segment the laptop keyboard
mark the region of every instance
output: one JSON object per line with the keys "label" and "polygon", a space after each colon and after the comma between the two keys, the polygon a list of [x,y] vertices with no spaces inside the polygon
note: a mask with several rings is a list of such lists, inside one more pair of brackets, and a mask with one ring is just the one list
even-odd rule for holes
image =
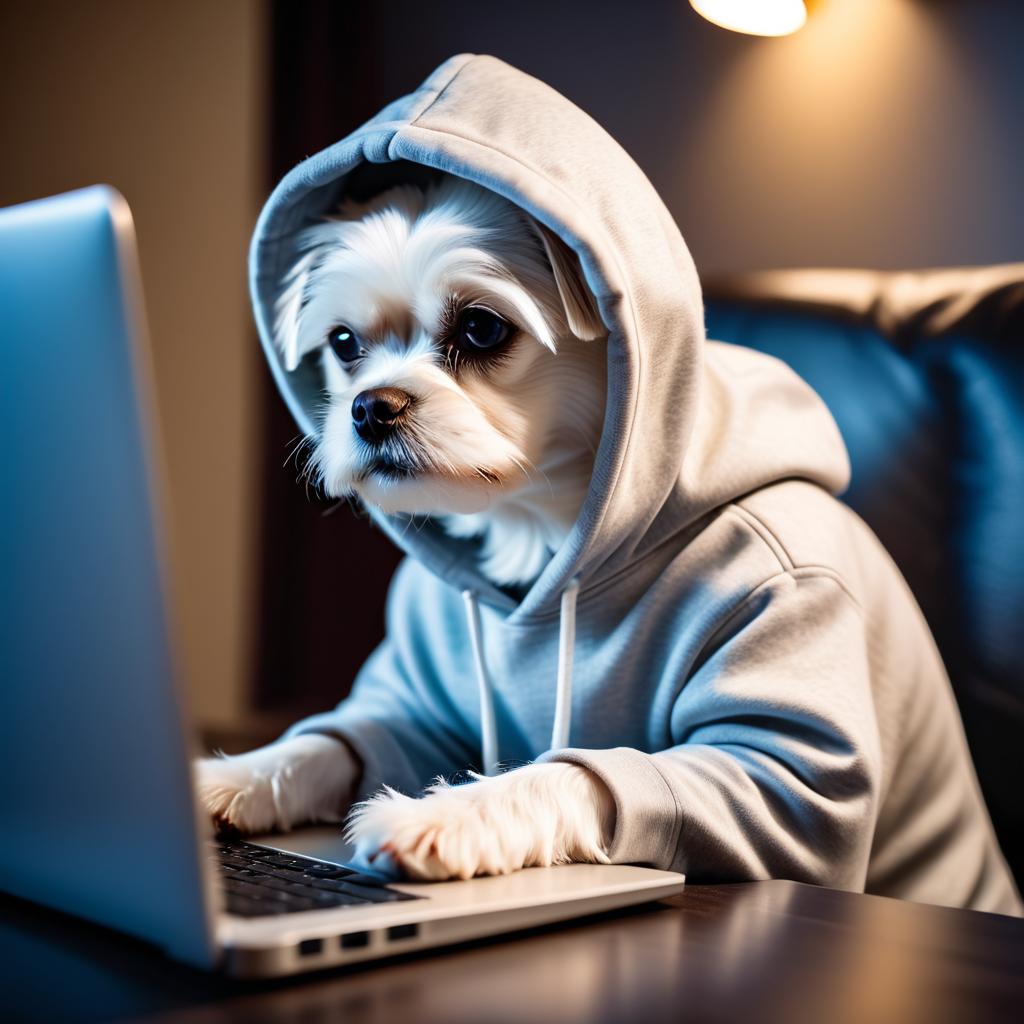
{"label": "laptop keyboard", "polygon": [[245,917],[253,917],[298,912],[308,910],[395,902],[422,898],[387,888],[374,879],[337,865],[284,853],[246,842],[218,840],[214,845],[221,883],[226,895],[226,908],[229,913]]}

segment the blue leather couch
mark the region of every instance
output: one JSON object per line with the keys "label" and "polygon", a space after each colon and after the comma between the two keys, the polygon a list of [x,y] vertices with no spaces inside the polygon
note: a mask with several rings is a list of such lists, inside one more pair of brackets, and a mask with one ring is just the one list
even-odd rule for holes
{"label": "blue leather couch", "polygon": [[853,481],[844,498],[871,525],[901,568],[928,619],[952,679],[978,772],[1003,848],[1020,884],[1024,881],[1024,367],[1024,267],[1024,263],[989,267],[894,273],[853,270],[770,271],[709,281],[705,288],[709,337],[750,346],[783,359],[815,388],[831,408],[850,451]]}

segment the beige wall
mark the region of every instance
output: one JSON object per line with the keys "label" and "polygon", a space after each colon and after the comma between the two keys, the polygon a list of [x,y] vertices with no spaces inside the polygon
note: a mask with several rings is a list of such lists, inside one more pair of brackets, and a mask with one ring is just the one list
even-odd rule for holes
{"label": "beige wall", "polygon": [[245,286],[245,249],[263,191],[264,4],[258,0],[105,0],[101,2],[4,3],[0,21],[0,206],[101,181],[115,185],[129,200],[137,227],[170,482],[172,522],[179,548],[179,588],[184,597],[185,659],[201,719],[211,725],[233,718],[244,697],[249,676],[249,626],[254,564],[254,437],[258,437],[253,383],[260,368]]}
{"label": "beige wall", "polygon": [[[605,125],[649,173],[683,230],[702,272],[793,265],[915,266],[1021,259],[1024,63],[1020,58],[1020,5],[928,0],[821,0],[806,30],[782,40],[759,39],[719,30],[696,15],[685,0],[482,3],[464,0],[429,6],[418,0],[390,0],[360,20],[372,77],[356,85],[386,101],[415,86],[441,59],[461,50],[497,53],[561,90]],[[0,205],[103,180],[119,186],[135,211],[152,326],[186,602],[187,656],[206,723],[227,725],[244,706],[256,550],[253,544],[257,374],[265,373],[255,345],[243,276],[248,235],[262,194],[265,59],[264,0],[0,0]],[[338,137],[354,127],[356,116],[337,125]]]}
{"label": "beige wall", "polygon": [[1022,259],[1024,136],[1024,4],[1019,0],[818,0],[804,30],[775,40],[721,30],[698,16],[686,0],[583,0],[559,4],[538,0],[488,4],[466,0],[427,5],[418,0],[391,0],[378,6],[373,38],[360,44],[373,55],[373,80],[382,100],[405,92],[442,59],[461,50],[493,53],[543,79],[595,117],[645,169],[679,224],[702,274],[762,267],[841,265],[889,268],[1012,261]]}
{"label": "beige wall", "polygon": [[956,3],[951,0],[821,0],[803,31],[781,39],[759,40],[728,33],[729,53],[707,78],[688,132],[677,137],[668,166],[675,171],[664,187],[665,198],[679,217],[702,270],[833,264],[889,268],[1019,260],[1022,254],[1020,166],[1021,148],[1021,4]]}

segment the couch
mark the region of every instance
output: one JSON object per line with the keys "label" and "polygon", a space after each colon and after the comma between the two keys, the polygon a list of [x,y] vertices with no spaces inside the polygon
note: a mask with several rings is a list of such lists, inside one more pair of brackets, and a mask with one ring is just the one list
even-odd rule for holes
{"label": "couch", "polygon": [[904,272],[829,269],[757,272],[710,279],[705,285],[708,337],[749,346],[783,359],[813,386],[831,408],[851,455],[852,483],[843,498],[870,524],[903,571],[929,622],[950,675],[980,779],[999,838],[1019,884],[1024,883],[1024,551],[1024,263],[995,266]]}

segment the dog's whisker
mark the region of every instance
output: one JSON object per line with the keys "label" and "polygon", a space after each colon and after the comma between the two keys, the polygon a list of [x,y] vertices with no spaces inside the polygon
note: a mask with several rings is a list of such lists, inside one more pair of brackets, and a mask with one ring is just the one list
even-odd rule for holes
{"label": "dog's whisker", "polygon": [[285,459],[282,464],[282,468],[286,467],[291,461],[294,464],[297,470],[300,469],[298,460],[300,455],[311,443],[311,438],[305,435],[300,435],[297,439],[293,439],[288,443],[292,446]]}
{"label": "dog's whisker", "polygon": [[523,464],[530,461],[525,456],[521,458],[510,456],[510,460],[528,481],[531,477],[530,470]]}

